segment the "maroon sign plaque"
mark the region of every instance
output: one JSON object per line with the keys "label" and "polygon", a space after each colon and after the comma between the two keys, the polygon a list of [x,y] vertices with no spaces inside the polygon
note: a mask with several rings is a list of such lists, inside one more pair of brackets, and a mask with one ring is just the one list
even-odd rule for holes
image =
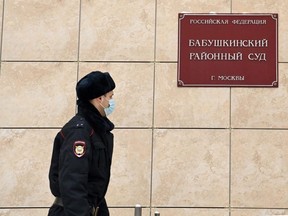
{"label": "maroon sign plaque", "polygon": [[179,87],[241,87],[278,87],[278,14],[200,14],[180,13],[178,19],[178,67],[177,78]]}

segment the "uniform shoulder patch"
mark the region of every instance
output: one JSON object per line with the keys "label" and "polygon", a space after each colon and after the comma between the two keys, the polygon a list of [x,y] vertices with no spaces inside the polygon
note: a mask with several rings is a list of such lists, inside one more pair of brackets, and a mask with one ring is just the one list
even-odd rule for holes
{"label": "uniform shoulder patch", "polygon": [[73,145],[73,151],[75,155],[76,156],[80,158],[81,157],[85,155],[86,151],[86,143],[83,141],[75,141]]}

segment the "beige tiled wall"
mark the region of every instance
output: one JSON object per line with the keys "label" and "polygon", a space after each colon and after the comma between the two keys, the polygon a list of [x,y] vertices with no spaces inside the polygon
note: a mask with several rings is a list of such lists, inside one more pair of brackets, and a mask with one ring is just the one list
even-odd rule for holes
{"label": "beige tiled wall", "polygon": [[[164,216],[207,216],[256,216],[288,214],[288,103],[286,99],[288,95],[288,29],[287,0],[136,0],[109,1],[105,0],[0,0],[1,61],[0,74],[0,165],[0,216],[30,216],[46,215],[54,197],[49,192],[48,172],[54,136],[61,126],[75,114],[76,106],[75,85],[79,79],[92,70],[110,71],[116,82],[115,96],[117,107],[111,119],[115,124],[115,148],[110,186],[107,197],[112,216],[134,216],[134,206],[138,203],[143,206],[143,216],[152,216],[157,209]],[[177,88],[176,77],[177,65],[178,13],[184,11],[198,13],[216,12],[221,13],[279,13],[279,88]]]}

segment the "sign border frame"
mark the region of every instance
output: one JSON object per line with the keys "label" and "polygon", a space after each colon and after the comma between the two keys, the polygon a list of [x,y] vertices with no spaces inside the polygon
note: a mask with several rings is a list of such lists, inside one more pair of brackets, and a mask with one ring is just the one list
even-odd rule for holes
{"label": "sign border frame", "polygon": [[[177,65],[177,87],[263,87],[272,88],[279,87],[279,66],[278,68],[279,60],[279,50],[278,41],[279,36],[278,32],[279,24],[278,18],[279,20],[279,14],[277,13],[213,13],[199,13],[185,12],[181,12],[179,13],[178,14],[178,44]],[[181,57],[180,54],[181,50],[180,49],[180,39],[181,27],[180,22],[186,15],[203,16],[207,15],[212,16],[214,15],[227,16],[270,16],[276,20],[276,52],[276,61],[275,66],[276,76],[276,80],[271,83],[273,84],[269,85],[265,85],[239,84],[186,84],[181,80],[180,79],[180,62],[179,62]],[[180,18],[180,15],[184,16]]]}

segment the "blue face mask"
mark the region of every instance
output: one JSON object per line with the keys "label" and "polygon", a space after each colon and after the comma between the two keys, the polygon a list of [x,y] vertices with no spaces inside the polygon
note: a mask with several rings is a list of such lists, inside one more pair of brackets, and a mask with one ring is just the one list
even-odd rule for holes
{"label": "blue face mask", "polygon": [[109,102],[109,106],[106,108],[104,108],[104,111],[107,117],[109,115],[115,110],[115,103],[114,99],[111,99],[107,102]]}

